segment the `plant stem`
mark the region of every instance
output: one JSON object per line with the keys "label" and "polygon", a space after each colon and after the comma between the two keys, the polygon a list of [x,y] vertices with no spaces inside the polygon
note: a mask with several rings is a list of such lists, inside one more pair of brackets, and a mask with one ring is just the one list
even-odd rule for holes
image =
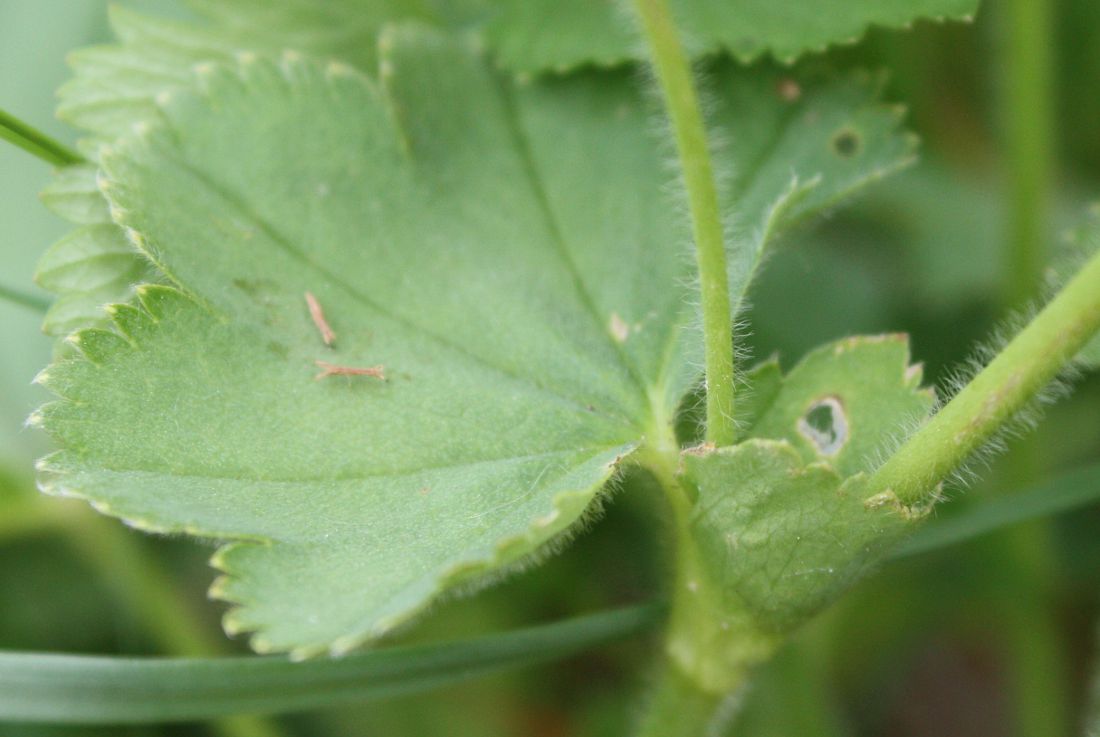
{"label": "plant stem", "polygon": [[1068,697],[1073,690],[1070,678],[1072,666],[1068,661],[1067,643],[1055,612],[1057,558],[1049,526],[1037,522],[1011,531],[993,540],[994,549],[1012,575],[1012,585],[1001,585],[991,582],[992,594],[997,597],[996,618],[1000,620],[1014,730],[1019,737],[1067,737],[1072,733],[1073,709]]}
{"label": "plant stem", "polygon": [[1042,273],[1046,263],[1047,219],[1055,155],[1053,110],[1053,31],[1052,4],[1047,0],[1008,0],[1004,6],[1004,48],[1000,56],[1003,72],[1001,83],[1001,115],[1007,159],[1010,228],[1004,282],[1006,302],[1015,307],[1034,297],[1042,281]]}
{"label": "plant stem", "polygon": [[[1009,223],[1003,287],[1006,307],[1018,309],[1038,294],[1047,257],[1048,218],[1056,162],[1053,39],[1053,3],[1049,0],[1007,0],[1002,9],[1001,91],[1000,104],[1007,163]],[[1007,532],[992,542],[1014,573],[1017,595],[1000,598],[999,611],[1009,664],[1011,701],[1016,734],[1032,737],[1064,737],[1070,733],[1071,717],[1068,652],[1054,609],[1055,591],[1051,574],[1058,569],[1050,525],[1037,522]],[[1005,463],[1014,483],[1035,481],[1041,472],[1041,458],[1035,440],[1029,437],[1015,447]]]}
{"label": "plant stem", "polygon": [[683,49],[674,23],[665,0],[634,0],[644,35],[650,47],[652,63],[674,134],[689,205],[700,281],[707,396],[706,439],[720,447],[735,442],[734,407],[734,375],[732,322],[722,221],[706,132],[690,65]]}
{"label": "plant stem", "polygon": [[34,311],[44,314],[49,308],[50,302],[46,299],[34,294],[26,292],[0,284],[0,299],[26,307]]}
{"label": "plant stem", "polygon": [[55,166],[65,166],[82,162],[84,158],[59,142],[1,109],[0,110],[0,139],[6,140],[44,161]]}
{"label": "plant stem", "polygon": [[892,492],[901,503],[909,504],[921,501],[933,488],[965,462],[967,458],[1038,394],[1077,353],[1100,327],[1100,256],[1099,252],[1091,258],[1080,271],[1058,294],[1004,349],[1001,353],[876,471],[871,481],[872,488]]}
{"label": "plant stem", "polygon": [[691,491],[681,482],[678,469],[680,454],[671,424],[659,422],[638,461],[652,476],[664,493],[669,509],[669,532],[672,536],[673,570],[669,584],[670,611],[664,637],[660,679],[647,704],[638,734],[647,737],[659,735],[700,737],[717,729],[734,712],[718,708],[745,686],[750,668],[773,654],[776,643],[756,630],[748,619],[743,620],[722,604],[716,584],[700,561],[699,552],[690,530],[694,504]]}
{"label": "plant stem", "polygon": [[655,688],[650,695],[650,703],[635,734],[639,737],[707,737],[721,734],[727,714],[734,710],[723,708],[725,697],[702,691],[686,677],[675,663],[669,662],[664,664]]}

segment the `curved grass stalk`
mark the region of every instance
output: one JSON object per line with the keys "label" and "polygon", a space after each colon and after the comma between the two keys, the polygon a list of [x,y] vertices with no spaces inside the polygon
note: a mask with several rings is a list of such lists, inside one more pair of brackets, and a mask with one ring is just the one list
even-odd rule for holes
{"label": "curved grass stalk", "polygon": [[662,614],[659,606],[647,605],[598,613],[516,631],[453,642],[375,650],[349,656],[293,662],[287,658],[247,656],[209,659],[97,657],[30,653],[0,652],[0,720],[92,724],[151,723],[210,719],[240,713],[284,713],[423,692],[508,668],[557,660],[601,644],[642,632],[656,623]]}

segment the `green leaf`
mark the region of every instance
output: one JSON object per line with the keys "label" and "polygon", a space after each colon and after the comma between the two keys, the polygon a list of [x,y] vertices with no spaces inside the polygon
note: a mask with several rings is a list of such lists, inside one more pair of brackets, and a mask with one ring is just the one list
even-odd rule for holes
{"label": "green leaf", "polygon": [[865,475],[891,436],[918,422],[933,409],[933,392],[919,388],[921,368],[909,364],[908,344],[903,336],[852,337],[812,351],[785,377],[773,359],[748,372],[738,416],[745,438],[739,444],[717,450],[709,444],[684,451],[681,473],[692,507],[681,516],[681,580],[677,581],[670,634],[671,652],[685,670],[712,689],[731,689],[744,678],[744,669],[771,656],[785,634],[824,607],[875,564],[925,510],[903,507],[889,495],[870,496]]}
{"label": "green leaf", "polygon": [[[200,8],[223,23],[205,27],[150,18],[118,6],[110,8],[111,27],[122,43],[77,50],[68,57],[76,76],[59,89],[59,117],[92,136],[82,143],[89,158],[97,162],[99,147],[131,134],[134,128],[155,123],[159,118],[156,97],[190,85],[196,64],[232,61],[235,57],[266,50],[275,51],[297,45],[325,56],[351,50],[350,44],[362,52],[351,57],[373,65],[377,22],[348,24],[348,19],[322,10],[268,6],[242,1],[235,14],[227,3]],[[130,299],[132,284],[157,278],[148,260],[134,248],[121,228],[110,234],[105,226],[92,241],[83,237],[84,268],[98,272],[100,285],[93,287],[76,280],[54,280],[46,288],[59,296],[44,322],[44,330],[51,335],[65,335],[80,328],[104,325],[103,305]],[[46,204],[59,215],[78,225],[111,223],[108,207],[97,189],[95,165],[76,165],[59,170],[56,182],[41,194]],[[39,274],[56,270],[55,252],[63,250],[65,267],[76,267],[72,245],[67,238],[48,252],[39,267]],[[243,19],[255,21],[254,13],[271,25],[250,29]]]}
{"label": "green leaf", "polygon": [[869,498],[864,474],[844,479],[824,463],[807,464],[788,442],[752,438],[734,446],[718,449],[702,447],[684,453],[683,478],[697,493],[688,526],[686,557],[690,574],[674,594],[682,599],[674,609],[673,633],[670,648],[682,665],[702,682],[716,688],[726,685],[725,680],[771,655],[783,636],[818,612],[872,568],[923,513],[882,498]]}
{"label": "green leaf", "polygon": [[97,225],[111,222],[109,209],[96,184],[97,167],[89,164],[79,164],[58,169],[53,180],[39,195],[42,201],[52,212],[76,225]]}
{"label": "green leaf", "polygon": [[[138,253],[120,228],[109,221],[80,226],[48,249],[38,263],[35,279],[39,286],[60,296],[51,306],[44,320],[43,329],[50,335],[66,335],[80,328],[103,324],[108,320],[102,306],[131,299],[133,285],[153,280],[155,275],[147,260]],[[69,185],[73,181],[69,177],[64,196],[56,188],[45,191],[44,196],[56,208],[64,209],[81,217],[91,217],[94,210],[91,203],[96,199],[106,208],[106,204],[97,189],[80,193]]]}
{"label": "green leaf", "polygon": [[[207,60],[231,60],[234,46],[213,32],[200,30],[186,24],[151,20],[116,6],[111,11],[111,26],[125,45],[99,46],[73,52],[68,59],[76,76],[60,88],[58,116],[92,136],[82,144],[91,161],[98,161],[99,146],[130,134],[136,126],[149,125],[159,118],[155,97],[191,82],[191,66]],[[47,251],[37,268],[36,281],[58,297],[44,319],[43,329],[50,335],[62,336],[84,327],[101,327],[108,321],[103,306],[131,299],[133,284],[160,280],[149,260],[134,247],[124,230],[112,224],[111,212],[98,189],[96,163],[68,166],[58,171],[55,181],[42,192],[42,200],[53,212],[79,226],[98,226],[93,229],[80,228]],[[88,282],[80,278],[83,273],[93,276]]]}
{"label": "green leaf", "polygon": [[730,290],[735,310],[742,308],[747,293],[766,258],[767,250],[785,231],[869,185],[911,164],[916,159],[917,137],[901,130],[902,108],[877,104],[882,81],[864,73],[825,77],[815,68],[787,69],[765,63],[749,69],[728,62],[717,66],[709,73],[714,89],[722,92],[714,101],[710,119],[718,141],[728,141],[718,157],[718,165],[729,175],[723,205],[730,214],[734,248],[729,259]]}
{"label": "green leaf", "polygon": [[[382,37],[381,88],[341,63],[320,65],[292,52],[276,63],[254,54],[240,55],[233,67],[199,64],[197,94],[178,86],[141,98],[134,131],[102,150],[100,183],[114,221],[178,289],[142,288],[140,305],[111,308],[116,332],[87,329],[72,339],[88,360],[59,362],[41,377],[64,400],[44,408],[40,418],[65,449],[42,464],[45,488],[85,498],[138,527],[232,540],[214,559],[227,574],[213,593],[237,605],[225,619],[229,631],[258,631],[252,643],[258,650],[342,651],[392,630],[439,596],[525,560],[577,525],[623,457],[667,417],[696,378],[697,336],[687,294],[692,272],[677,246],[688,238],[666,195],[662,157],[652,138],[648,106],[626,74],[591,74],[533,85],[505,81],[463,44],[427,30],[401,28]],[[795,126],[765,136],[747,118],[793,104],[769,91],[753,105],[720,113],[733,135],[747,136],[731,162],[757,165],[736,187],[745,202],[765,202],[789,192],[793,175],[820,181],[751,242],[762,249],[774,232],[904,160],[911,144],[895,132],[896,116],[873,103],[873,89],[842,84],[792,105],[830,125],[856,100],[855,115],[884,123],[867,134],[884,136],[840,163],[820,154],[834,132]],[[315,378],[317,360],[350,367],[385,366],[386,382],[368,376]],[[337,337],[328,348],[307,309],[305,292],[315,295]],[[730,66],[727,79],[750,100],[749,75]]]}
{"label": "green leaf", "polygon": [[887,504],[868,503],[862,475],[844,480],[825,464],[805,464],[786,442],[752,439],[731,448],[685,454],[685,473],[699,492],[691,525],[703,557],[720,575],[731,608],[748,610],[765,630],[785,630],[800,624],[858,578],[909,526],[915,515]]}
{"label": "green leaf", "polygon": [[186,0],[190,6],[214,23],[216,30],[243,46],[277,51],[290,48],[321,58],[332,57],[371,73],[377,66],[376,39],[383,26],[389,23],[414,20],[437,23],[458,20],[472,9],[473,0],[341,0],[321,3],[307,0]]}
{"label": "green leaf", "polygon": [[[810,72],[764,67],[750,71],[725,63],[714,70],[716,86],[724,91],[714,112],[715,128],[737,144],[719,164],[732,173],[724,201],[737,237],[730,270],[735,307],[739,305],[764,257],[767,245],[792,224],[913,161],[916,139],[898,133],[899,111],[876,104],[879,82],[859,75],[827,83]],[[59,116],[94,136],[84,147],[95,158],[98,146],[129,135],[134,128],[157,122],[159,115],[156,99],[188,85],[195,66],[228,61],[266,50],[297,46],[319,57],[335,56],[371,73],[378,22],[390,11],[351,24],[348,19],[364,10],[355,3],[336,4],[323,8],[297,2],[267,3],[239,0],[229,3],[195,3],[218,24],[208,27],[151,19],[117,7],[111,10],[111,24],[123,44],[85,49],[70,55],[76,76],[60,90]],[[101,304],[125,299],[134,273],[150,273],[146,260],[136,254],[130,262],[115,260],[119,267],[110,292],[64,289],[45,326],[50,334],[64,334],[80,327],[102,325]],[[76,224],[107,213],[91,201],[95,170],[78,166],[45,194],[49,204]],[[458,24],[476,15],[478,0],[471,0],[470,7],[446,5],[442,8],[395,2],[391,11],[431,17],[441,23]],[[66,190],[78,186],[85,197],[66,208]],[[118,255],[127,247],[125,233],[119,232],[109,253]],[[838,141],[851,147],[838,150]]]}
{"label": "green leaf", "polygon": [[[373,70],[375,63],[375,37],[382,19],[424,13],[415,3],[396,0],[374,15],[348,12],[318,8],[315,4],[222,3],[203,3],[196,0],[193,4],[219,24],[200,27],[192,24],[153,19],[114,5],[110,10],[111,28],[123,43],[74,51],[68,58],[76,76],[59,90],[59,117],[92,136],[82,144],[91,160],[97,160],[99,146],[129,135],[135,127],[156,122],[159,114],[155,98],[191,84],[193,66],[204,63],[227,62],[242,54],[295,47],[324,55],[344,56]],[[84,327],[100,327],[106,322],[103,305],[129,300],[133,283],[157,280],[155,270],[119,228],[113,234],[105,226],[92,241],[83,237],[83,269],[96,271],[100,284],[93,286],[73,279],[53,280],[47,287],[41,274],[57,269],[56,251],[63,251],[63,264],[71,273],[77,265],[70,238],[54,246],[39,266],[39,283],[59,296],[46,317],[43,328],[48,334],[62,336]],[[59,170],[56,181],[41,194],[46,204],[59,215],[78,225],[111,223],[107,206],[97,189],[95,165],[76,165]]]}
{"label": "green leaf", "polygon": [[254,44],[239,45],[216,29],[204,29],[185,23],[152,19],[116,6],[110,12],[111,28],[123,44],[96,46],[75,51],[67,57],[75,76],[58,90],[58,116],[75,127],[94,135],[96,139],[83,145],[93,159],[97,157],[97,146],[129,134],[137,124],[155,122],[159,116],[155,97],[160,93],[189,84],[194,64],[212,61],[232,61],[235,53],[251,50]]}
{"label": "green leaf", "polygon": [[900,440],[897,433],[916,426],[933,410],[936,398],[932,389],[920,388],[922,373],[920,364],[910,365],[907,339],[904,335],[854,336],[821,347],[808,354],[781,380],[776,362],[764,363],[749,374],[751,401],[743,425],[747,436],[788,441],[806,463],[826,462],[844,478],[874,468],[886,450],[883,444]]}
{"label": "green leaf", "polygon": [[[119,334],[85,330],[75,340],[89,360],[55,365],[42,380],[67,400],[44,409],[48,429],[69,449],[44,463],[44,484],[84,497],[138,526],[248,541],[222,548],[215,562],[230,575],[216,583],[215,594],[239,604],[226,619],[229,630],[262,630],[252,642],[258,650],[344,651],[405,621],[440,593],[523,559],[575,524],[646,424],[647,408],[635,372],[656,379],[610,331],[610,315],[592,303],[585,279],[599,279],[625,316],[658,316],[647,324],[658,344],[669,340],[678,254],[654,252],[644,279],[619,267],[639,245],[623,240],[626,252],[597,251],[578,271],[566,241],[572,222],[552,220],[518,135],[525,116],[532,158],[550,151],[544,135],[563,122],[523,95],[513,111],[490,72],[461,46],[425,32],[407,31],[391,38],[385,94],[346,67],[250,60],[238,71],[205,68],[202,96],[176,94],[165,110],[171,128],[153,130],[104,155],[105,188],[122,224],[139,234],[160,267],[195,298],[164,288],[143,288],[141,310],[116,309]],[[314,381],[317,359],[352,366],[385,364],[388,380],[338,376]],[[316,293],[338,338],[326,349],[305,307],[304,292]],[[563,104],[557,114],[582,118],[587,111]]]}
{"label": "green leaf", "polygon": [[649,605],[583,616],[561,622],[455,642],[391,648],[341,658],[295,663],[279,657],[244,657],[209,659],[171,659],[104,657],[8,652],[0,652],[0,721],[107,724],[195,721],[243,713],[284,713],[389,698],[432,690],[510,668],[552,661],[643,631],[657,622],[661,608]]}
{"label": "green leaf", "polygon": [[[671,3],[679,26],[691,45],[693,56],[722,50],[747,63],[767,53],[787,64],[807,52],[820,51],[831,45],[853,43],[863,35],[869,26],[906,27],[920,18],[969,20],[977,9],[977,0],[838,0],[826,8],[799,0],[745,0],[723,3],[706,0],[675,0]],[[531,73],[553,70],[563,72],[587,64],[607,66],[640,59],[640,46],[633,32],[632,19],[614,3],[588,0],[496,0],[500,11],[490,22],[487,35],[503,66],[513,71]]]}

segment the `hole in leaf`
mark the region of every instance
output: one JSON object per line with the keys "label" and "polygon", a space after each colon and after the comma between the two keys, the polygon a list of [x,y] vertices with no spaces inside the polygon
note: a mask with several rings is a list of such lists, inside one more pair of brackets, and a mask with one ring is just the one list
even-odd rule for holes
{"label": "hole in leaf", "polygon": [[844,128],[837,132],[833,137],[831,141],[831,145],[834,152],[839,156],[843,158],[851,158],[859,153],[861,146],[861,137],[855,130],[848,128]]}
{"label": "hole in leaf", "polygon": [[847,418],[839,398],[831,396],[814,402],[798,422],[798,432],[814,446],[819,455],[830,457],[835,456],[842,448],[848,439],[849,433]]}

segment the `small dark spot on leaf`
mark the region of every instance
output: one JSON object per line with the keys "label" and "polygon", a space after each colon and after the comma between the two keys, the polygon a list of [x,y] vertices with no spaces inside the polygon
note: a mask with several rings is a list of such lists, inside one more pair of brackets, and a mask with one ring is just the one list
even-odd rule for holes
{"label": "small dark spot on leaf", "polygon": [[267,344],[267,350],[280,359],[286,359],[289,355],[289,348],[284,344],[274,341],[272,341]]}
{"label": "small dark spot on leaf", "polygon": [[232,282],[234,286],[249,295],[254,296],[258,290],[258,286],[256,282],[247,279],[235,278]]}
{"label": "small dark spot on leaf", "polygon": [[266,279],[254,279],[236,278],[232,280],[232,284],[246,294],[254,298],[260,297],[266,292],[272,292],[278,287],[273,281]]}
{"label": "small dark spot on leaf", "polygon": [[850,128],[843,128],[834,135],[831,141],[832,150],[839,156],[843,158],[851,158],[855,156],[859,153],[861,146],[861,139],[858,132]]}

